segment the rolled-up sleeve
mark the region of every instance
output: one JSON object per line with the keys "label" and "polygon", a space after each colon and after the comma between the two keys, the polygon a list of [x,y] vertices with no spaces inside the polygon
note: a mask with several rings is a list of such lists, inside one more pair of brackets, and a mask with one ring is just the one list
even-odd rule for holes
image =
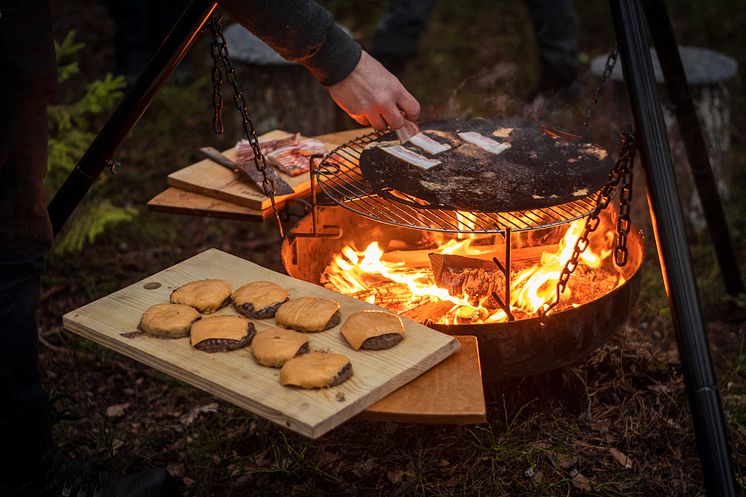
{"label": "rolled-up sleeve", "polygon": [[357,65],[361,55],[361,47],[336,25],[331,13],[312,0],[223,0],[219,3],[234,19],[273,48],[282,56],[288,60],[295,61],[303,65],[324,85],[332,85],[345,79]]}

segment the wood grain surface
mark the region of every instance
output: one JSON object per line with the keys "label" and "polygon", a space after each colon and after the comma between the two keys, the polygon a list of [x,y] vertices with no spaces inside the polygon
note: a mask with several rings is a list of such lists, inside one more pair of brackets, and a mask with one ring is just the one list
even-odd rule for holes
{"label": "wood grain surface", "polygon": [[263,210],[254,209],[204,195],[187,191],[173,187],[169,188],[158,194],[147,203],[149,211],[210,217],[251,222],[262,222],[273,213],[271,208]]}
{"label": "wood grain surface", "polygon": [[[381,351],[353,351],[339,334],[339,325],[327,331],[310,335],[311,347],[348,355],[354,371],[351,379],[336,387],[319,390],[305,390],[283,387],[278,382],[278,370],[257,365],[248,349],[212,354],[199,351],[189,345],[188,339],[163,340],[142,335],[131,337],[130,333],[136,330],[141,315],[151,305],[168,301],[171,291],[182,284],[199,279],[216,278],[225,279],[235,288],[250,281],[267,280],[274,281],[287,289],[292,297],[311,296],[330,298],[341,303],[342,323],[350,313],[363,309],[379,309],[372,305],[318,286],[283,275],[215,249],[210,249],[130,286],[69,313],[62,318],[65,328],[148,365],[306,436],[317,438],[420,375],[456,351],[460,345],[455,339],[403,318],[407,332],[407,338],[392,349]],[[274,320],[255,320],[258,331],[273,325]],[[233,314],[232,308],[224,308],[218,313]]]}
{"label": "wood grain surface", "polygon": [[474,424],[486,421],[486,411],[478,349],[477,337],[471,336],[455,336],[461,346],[458,351],[436,366],[406,385],[373,404],[355,418],[357,420],[382,421],[407,423]]}

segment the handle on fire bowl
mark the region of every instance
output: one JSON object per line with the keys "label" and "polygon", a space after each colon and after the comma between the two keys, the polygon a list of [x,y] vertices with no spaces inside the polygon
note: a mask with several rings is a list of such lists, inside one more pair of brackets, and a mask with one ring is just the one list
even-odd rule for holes
{"label": "handle on fire bowl", "polygon": [[287,236],[292,239],[297,238],[328,238],[337,239],[342,237],[342,229],[336,225],[323,225],[319,230],[318,217],[317,190],[318,174],[318,161],[324,158],[322,154],[314,154],[309,157],[310,188],[311,194],[312,230],[310,233],[298,232],[292,232]]}

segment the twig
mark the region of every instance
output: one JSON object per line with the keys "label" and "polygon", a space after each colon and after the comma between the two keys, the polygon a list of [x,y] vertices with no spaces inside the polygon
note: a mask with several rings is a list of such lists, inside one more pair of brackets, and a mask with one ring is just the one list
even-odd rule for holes
{"label": "twig", "polygon": [[55,352],[62,353],[71,353],[68,349],[54,345],[52,344],[43,337],[41,333],[38,334],[38,339],[41,344],[47,348]]}

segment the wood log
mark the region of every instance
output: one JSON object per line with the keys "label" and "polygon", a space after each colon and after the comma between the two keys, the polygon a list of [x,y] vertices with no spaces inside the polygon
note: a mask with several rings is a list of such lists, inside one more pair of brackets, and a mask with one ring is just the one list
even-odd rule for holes
{"label": "wood log", "polygon": [[431,266],[436,283],[439,287],[447,289],[452,296],[468,296],[470,304],[477,306],[486,298],[485,305],[492,308],[499,306],[492,297],[493,292],[501,297],[505,296],[506,281],[504,273],[491,261],[450,254],[430,254]]}
{"label": "wood log", "polygon": [[[381,259],[385,262],[404,262],[407,267],[426,267],[430,265],[430,261],[429,254],[434,253],[432,249],[419,249],[417,250],[396,250],[384,253]],[[558,249],[558,244],[531,247],[515,248],[511,251],[511,259],[513,264],[519,267],[524,267],[539,262],[543,253],[546,252],[555,253]],[[503,263],[505,258],[504,244],[503,244],[478,247],[481,253],[465,256],[474,259],[487,260],[491,261],[493,257],[497,257]]]}
{"label": "wood log", "polygon": [[455,304],[448,301],[436,300],[438,301],[428,301],[401,314],[420,323],[426,324],[429,322],[438,322]]}

